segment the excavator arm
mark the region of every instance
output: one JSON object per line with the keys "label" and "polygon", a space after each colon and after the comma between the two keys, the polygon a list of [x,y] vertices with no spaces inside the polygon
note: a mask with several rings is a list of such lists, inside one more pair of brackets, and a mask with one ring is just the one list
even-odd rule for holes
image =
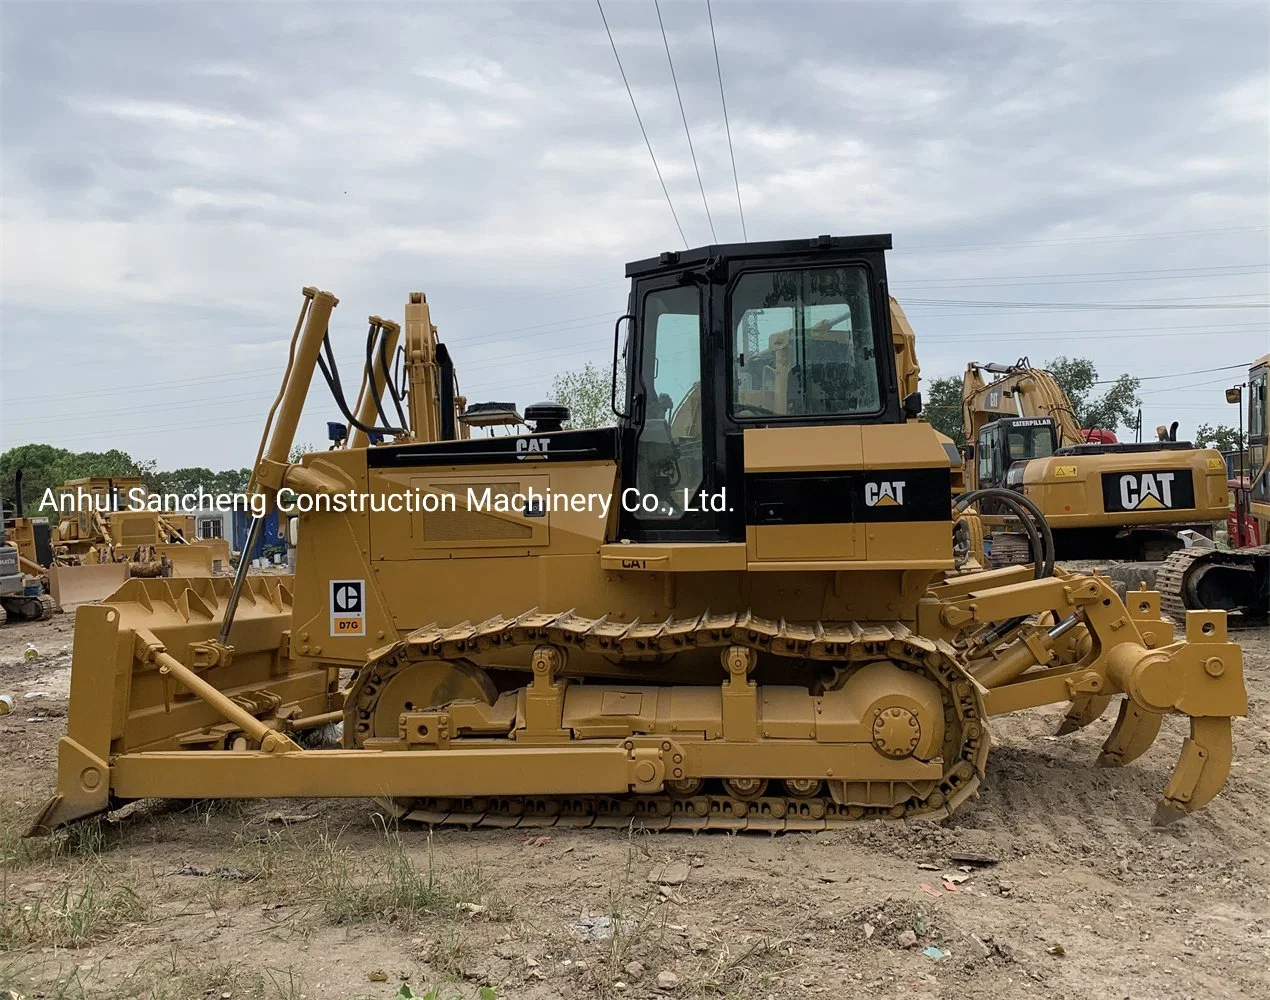
{"label": "excavator arm", "polygon": [[[1085,436],[1074,415],[1070,400],[1049,371],[1031,366],[1027,358],[1011,364],[970,362],[963,378],[963,417],[968,440],[972,440],[983,425],[1003,416],[1048,417],[1054,421],[1060,447],[1085,442]],[[985,372],[999,377],[989,381],[984,376]]]}

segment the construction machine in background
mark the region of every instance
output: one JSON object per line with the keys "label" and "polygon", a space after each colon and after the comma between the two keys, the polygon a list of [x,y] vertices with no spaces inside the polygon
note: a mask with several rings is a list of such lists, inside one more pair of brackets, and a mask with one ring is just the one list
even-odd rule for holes
{"label": "construction machine in background", "polygon": [[[38,834],[141,797],[374,797],[401,818],[458,826],[817,830],[864,818],[946,817],[974,796],[986,771],[992,717],[1037,705],[1068,704],[1061,733],[1089,724],[1120,701],[1100,764],[1126,764],[1148,749],[1167,713],[1187,717],[1190,731],[1156,812],[1163,823],[1202,807],[1223,787],[1232,761],[1232,719],[1247,712],[1241,655],[1219,611],[1191,612],[1179,638],[1151,592],[1134,592],[1125,605],[1105,578],[1055,573],[1048,545],[1035,565],[952,576],[964,559],[951,485],[954,458],[920,412],[914,381],[900,367],[885,277],[890,236],[827,237],[677,250],[628,265],[631,299],[614,332],[613,428],[561,430],[565,407],[527,406],[525,434],[463,438],[444,376],[430,379],[408,329],[400,380],[409,416],[393,425],[358,419],[366,443],[287,458],[316,369],[338,390],[330,337],[335,295],[306,288],[285,375],[255,463],[251,488],[271,505],[299,506],[295,577],[261,576],[131,579],[104,603],[78,609],[67,735],[59,743],[58,791],[31,826]],[[342,721],[340,748],[305,749],[298,736]],[[371,390],[385,377],[372,349],[362,378]],[[983,488],[956,501],[997,495]]]}
{"label": "construction machine in background", "polygon": [[167,513],[145,508],[149,492],[138,477],[91,477],[65,482],[58,492],[71,501],[63,505],[59,498],[59,511],[66,507],[51,537],[52,563],[47,566],[49,589],[57,605],[66,608],[104,598],[130,577],[160,577],[174,573],[184,576],[209,576],[230,569],[230,552],[226,539],[197,539],[193,514]]}
{"label": "construction machine in background", "polygon": [[[1004,488],[1029,498],[1040,510],[1053,533],[1058,559],[1158,560],[1185,545],[1177,533],[1187,528],[1211,540],[1216,525],[1226,520],[1228,490],[1225,462],[1219,452],[1176,441],[1176,424],[1152,442],[1121,443],[1110,433],[1080,428],[1068,399],[1049,371],[1034,367],[1024,358],[1012,364],[968,364],[963,380],[963,420],[967,444],[967,488]],[[993,566],[1031,560],[1026,537],[1010,514],[984,508],[984,526]]]}
{"label": "construction machine in background", "polygon": [[51,597],[45,591],[41,576],[25,572],[22,565],[20,550],[17,546],[9,543],[4,526],[0,524],[0,626],[12,620],[24,621],[41,620],[50,617],[56,610]]}
{"label": "construction machine in background", "polygon": [[1243,406],[1246,399],[1247,450],[1237,458],[1230,483],[1233,504],[1228,521],[1228,548],[1187,548],[1171,554],[1155,574],[1154,584],[1161,592],[1165,611],[1179,621],[1190,609],[1221,609],[1232,613],[1232,623],[1243,625],[1265,624],[1270,617],[1270,450],[1267,446],[1267,381],[1270,376],[1270,354],[1256,360],[1249,369],[1247,383],[1226,392],[1228,401]]}
{"label": "construction machine in background", "polygon": [[10,620],[19,621],[42,620],[56,613],[56,604],[48,592],[47,567],[52,561],[49,526],[46,518],[26,518],[22,500],[22,473],[19,469],[15,475],[15,494],[11,506],[5,507],[0,525],[0,626]]}

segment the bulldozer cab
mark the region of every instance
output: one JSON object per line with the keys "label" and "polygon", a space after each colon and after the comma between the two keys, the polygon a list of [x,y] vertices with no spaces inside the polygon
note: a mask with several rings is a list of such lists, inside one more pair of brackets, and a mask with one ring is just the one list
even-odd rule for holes
{"label": "bulldozer cab", "polygon": [[1048,418],[1006,418],[985,425],[980,431],[976,444],[978,486],[982,488],[1009,487],[1021,482],[1022,464],[1029,460],[1051,456],[1057,448],[1056,429],[1053,420]]}
{"label": "bulldozer cab", "polygon": [[[887,235],[714,246],[669,254],[627,265],[632,284],[625,355],[626,389],[620,405],[614,380],[614,410],[618,416],[623,485],[634,488],[623,500],[620,534],[635,541],[723,540],[744,535],[745,510],[706,498],[743,495],[742,438],[747,429],[903,422],[890,324],[884,256],[892,241]],[[765,519],[780,519],[782,500],[768,500]]]}

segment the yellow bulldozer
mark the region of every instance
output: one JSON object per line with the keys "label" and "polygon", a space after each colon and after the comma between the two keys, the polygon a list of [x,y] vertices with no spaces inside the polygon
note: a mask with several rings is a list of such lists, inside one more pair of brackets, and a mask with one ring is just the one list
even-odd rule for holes
{"label": "yellow bulldozer", "polygon": [[[1119,700],[1119,715],[1099,762],[1124,765],[1146,751],[1169,712],[1187,717],[1191,728],[1155,816],[1164,823],[1204,806],[1225,784],[1232,758],[1232,719],[1247,712],[1240,648],[1229,640],[1222,611],[1190,612],[1178,637],[1153,592],[1136,591],[1123,603],[1105,578],[1056,573],[1048,550],[1035,565],[964,574],[966,517],[953,508],[953,456],[920,413],[914,380],[901,371],[885,281],[890,236],[825,237],[672,251],[628,265],[630,304],[614,329],[613,427],[567,430],[568,409],[552,403],[526,407],[524,433],[466,437],[454,381],[422,295],[411,296],[400,376],[383,362],[388,325],[370,335],[360,405],[347,405],[330,346],[335,295],[306,288],[281,389],[266,424],[250,488],[297,519],[296,576],[131,579],[104,603],[78,609],[67,734],[59,744],[58,790],[30,828],[41,833],[140,797],[374,797],[396,815],[431,824],[814,831],[865,818],[946,817],[973,796],[985,774],[993,716],[1057,702],[1069,706],[1060,733],[1089,724]],[[314,372],[319,369],[351,426],[343,445],[287,461]],[[342,723],[340,746],[310,749],[301,734]]]}
{"label": "yellow bulldozer", "polygon": [[[1226,520],[1228,497],[1226,464],[1220,452],[1176,440],[1176,427],[1161,429],[1156,441],[1124,444],[1105,432],[1080,428],[1068,398],[1049,371],[1032,366],[1026,358],[1010,364],[970,362],[963,378],[963,422],[966,438],[966,475],[968,488],[1004,488],[1033,501],[1051,529],[1058,559],[1160,560],[1184,546],[1178,532],[1188,529],[1212,539],[1215,525]],[[1029,544],[1015,517],[986,505],[982,511],[992,565],[1030,561]]]}

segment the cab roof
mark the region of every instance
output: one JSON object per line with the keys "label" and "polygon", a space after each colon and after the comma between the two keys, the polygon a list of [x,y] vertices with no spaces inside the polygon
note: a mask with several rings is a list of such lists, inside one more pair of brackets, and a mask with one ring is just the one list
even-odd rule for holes
{"label": "cab roof", "polygon": [[892,234],[877,234],[854,236],[836,236],[824,235],[807,239],[718,244],[682,250],[666,251],[656,257],[628,263],[625,275],[629,278],[660,272],[679,270],[719,258],[735,260],[750,258],[813,256],[830,251],[883,251],[892,249]]}

